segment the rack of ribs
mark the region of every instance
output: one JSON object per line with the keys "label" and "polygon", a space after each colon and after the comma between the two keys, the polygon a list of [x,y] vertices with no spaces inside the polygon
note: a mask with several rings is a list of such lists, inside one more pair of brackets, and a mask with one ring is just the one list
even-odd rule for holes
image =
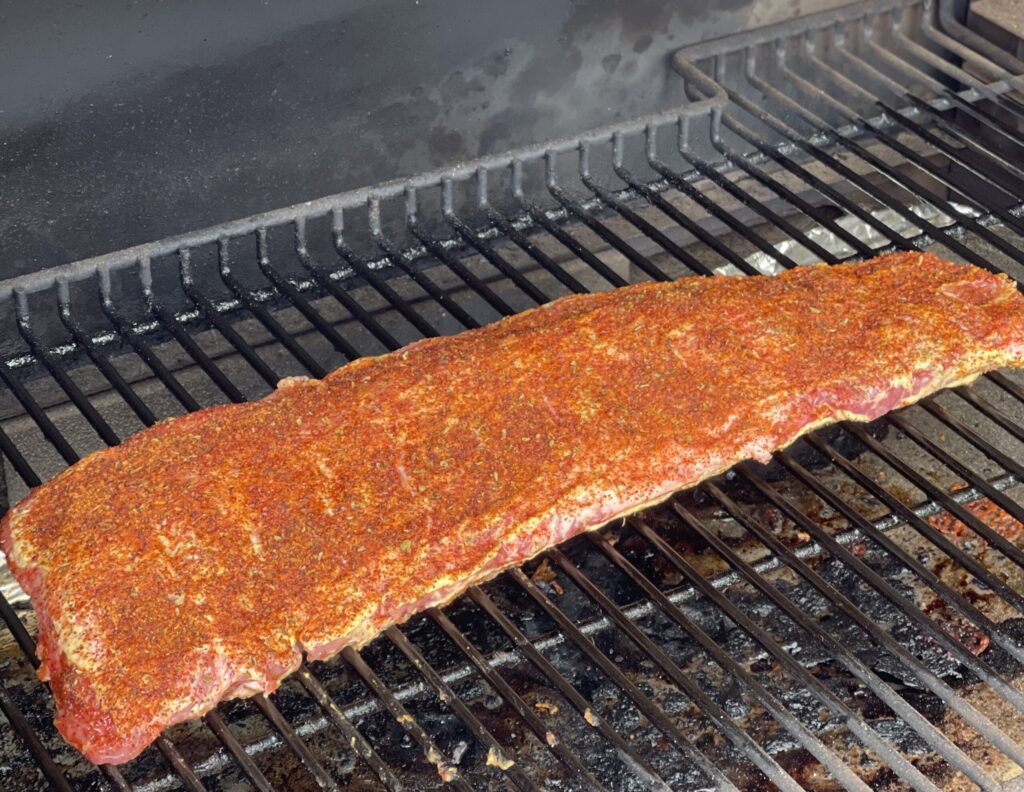
{"label": "rack of ribs", "polygon": [[288,379],[260,402],[215,407],[162,422],[116,447],[92,454],[29,494],[3,521],[1,546],[38,612],[40,675],[52,684],[60,732],[94,763],[118,763],[133,758],[171,724],[202,715],[223,699],[271,691],[307,657],[324,660],[346,646],[361,647],[385,629],[561,542],[663,499],[749,457],[761,461],[815,427],[842,419],[867,420],[996,367],[1024,364],[1024,300],[1008,278],[920,253],[899,253],[852,265],[800,267],[775,277],[685,279],[563,299],[460,335],[420,341],[388,355],[357,360],[322,379]]}

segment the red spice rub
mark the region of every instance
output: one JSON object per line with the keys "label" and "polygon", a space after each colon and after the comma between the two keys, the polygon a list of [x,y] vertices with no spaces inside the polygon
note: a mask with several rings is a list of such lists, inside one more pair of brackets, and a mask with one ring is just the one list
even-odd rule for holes
{"label": "red spice rub", "polygon": [[365,642],[387,627],[561,541],[752,457],[762,460],[810,427],[842,418],[869,419],[935,390],[1003,365],[1024,365],[1024,301],[1007,278],[921,254],[896,254],[855,265],[800,268],[777,277],[693,279],[564,299],[473,332],[416,343],[392,355],[353,362],[321,381],[293,379],[259,403],[213,408],[160,424],[117,447],[90,456],[35,491],[11,511],[2,526],[2,547],[39,613],[42,674],[53,685],[61,733],[95,762],[122,762],[135,756],[169,724],[200,715],[223,698],[273,690],[305,652],[317,659]]}

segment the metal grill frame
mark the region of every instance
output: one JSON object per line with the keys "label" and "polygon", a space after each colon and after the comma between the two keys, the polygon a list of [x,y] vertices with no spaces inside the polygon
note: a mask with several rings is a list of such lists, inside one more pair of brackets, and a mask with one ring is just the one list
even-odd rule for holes
{"label": "metal grill frame", "polygon": [[[650,279],[669,279],[665,272],[602,221],[610,215],[623,220],[697,274],[711,274],[707,266],[637,212],[636,198],[656,208],[746,275],[757,272],[748,262],[666,200],[664,189],[679,191],[784,266],[794,265],[769,240],[709,199],[695,183],[705,178],[777,228],[834,264],[839,258],[809,240],[791,220],[726,178],[736,170],[767,187],[799,214],[814,208],[772,175],[789,173],[888,237],[891,249],[912,249],[934,242],[981,267],[992,265],[963,242],[964,233],[982,240],[1024,266],[1024,249],[991,229],[997,223],[1024,237],[1024,224],[1013,209],[993,207],[973,184],[958,180],[906,145],[898,135],[909,132],[1008,197],[1024,196],[1024,172],[942,114],[954,108],[1022,150],[1021,134],[979,104],[982,100],[1015,119],[1024,119],[1024,106],[1010,94],[1021,90],[1024,65],[952,20],[947,6],[902,1],[866,3],[679,52],[673,62],[695,100],[683,108],[412,179],[334,196],[0,283],[0,310],[12,305],[29,354],[0,364],[0,378],[63,459],[71,465],[79,456],[25,385],[21,370],[44,369],[107,446],[121,440],[69,374],[66,362],[85,354],[146,426],[158,417],[108,360],[114,341],[133,349],[186,411],[200,407],[148,345],[154,327],[171,335],[232,402],[247,397],[190,335],[196,318],[213,327],[271,388],[280,376],[231,325],[237,311],[253,317],[314,377],[325,369],[274,318],[278,301],[295,306],[340,354],[352,360],[359,352],[312,306],[311,295],[332,295],[387,348],[400,346],[347,292],[344,279],[357,274],[425,337],[439,331],[389,286],[389,269],[410,278],[466,328],[479,322],[415,265],[425,256],[446,267],[500,314],[510,308],[459,260],[463,250],[475,251],[538,303],[550,299],[504,259],[494,237],[510,240],[570,291],[585,291],[581,283],[529,239],[534,230],[549,233],[614,287],[626,282],[571,234],[573,223],[588,228]],[[684,576],[687,585],[665,593],[600,533],[588,536],[595,549],[644,589],[647,601],[631,609],[616,604],[558,548],[545,557],[596,604],[605,625],[625,633],[764,777],[779,789],[800,789],[798,783],[636,624],[637,608],[657,608],[687,632],[719,666],[729,671],[845,789],[868,789],[863,780],[679,608],[684,596],[704,596],[741,627],[913,789],[935,789],[934,784],[720,591],[729,579],[743,578],[833,652],[843,665],[957,770],[984,789],[1002,786],[870,668],[762,576],[770,564],[785,564],[910,670],[920,683],[1007,757],[1024,767],[1024,749],[805,562],[819,550],[839,560],[1023,715],[1024,695],[983,657],[975,656],[855,554],[849,545],[864,539],[884,548],[1023,666],[1024,646],[889,538],[886,525],[871,522],[786,450],[775,456],[789,473],[850,521],[852,532],[834,537],[786,498],[754,464],[740,464],[734,472],[812,537],[812,544],[795,552],[712,480],[699,488],[772,552],[773,559],[757,568],[746,562],[678,500],[671,505],[680,520],[728,562],[732,575],[708,581],[639,515],[629,526]],[[987,480],[932,442],[899,412],[885,419],[971,486],[953,496],[921,475],[858,425],[843,428],[930,498],[915,508],[895,497],[819,434],[808,438],[812,446],[908,525],[1024,615],[1024,598],[924,520],[930,510],[944,509],[1021,568],[1024,552],[966,509],[964,503],[984,496],[1021,521],[1024,509],[1003,491],[1024,478],[1024,465],[1000,451],[931,398],[921,408],[1004,469],[1005,477]],[[558,627],[561,635],[607,675],[676,749],[722,789],[737,787],[588,637],[597,627],[573,623],[523,571],[507,575]],[[472,587],[466,596],[504,631],[516,649],[619,754],[644,786],[670,788],[651,763],[603,719],[482,588]],[[463,653],[468,669],[486,679],[560,763],[594,789],[605,788],[500,675],[501,662],[480,652],[441,610],[426,613]],[[456,789],[472,788],[404,704],[411,692],[391,690],[356,650],[345,649],[341,657]],[[477,741],[503,764],[501,744],[451,689],[456,677],[433,668],[399,627],[383,633],[421,674],[421,684],[444,698]],[[296,676],[326,718],[389,790],[403,783],[306,666]],[[904,93],[900,83],[845,44],[851,28],[863,34],[880,63],[933,94],[928,100],[910,96],[910,108],[885,104],[834,67],[837,57],[867,81]],[[254,705],[319,785],[329,789],[339,784],[270,699],[257,695]],[[820,161],[856,189],[914,222],[923,233],[911,239],[896,233],[806,166]],[[835,156],[838,150],[855,156],[903,190],[946,212],[957,224],[944,228],[924,220]],[[0,688],[0,707],[54,789],[71,789],[69,783],[12,698]],[[182,286],[195,309],[175,314],[152,288],[151,261],[165,255],[178,255]],[[891,167],[859,141],[870,137],[978,207],[976,216]],[[71,285],[95,280],[111,328],[104,337],[87,334],[76,320]],[[126,321],[111,289],[111,274],[135,267],[151,314],[146,324]],[[53,292],[70,339],[58,349],[43,343],[34,330],[30,296]],[[203,720],[255,788],[268,791],[270,783],[216,709]],[[229,240],[253,234],[266,287],[254,291],[233,277]],[[195,284],[192,251],[216,244],[220,275],[234,300],[215,302]],[[291,281],[276,270],[267,245],[270,228],[292,227],[296,253],[309,278]],[[441,187],[451,238],[431,237],[421,228],[417,192]],[[328,268],[309,255],[307,222],[329,214],[340,267]],[[357,253],[346,243],[344,213],[366,207],[379,258]],[[405,202],[408,229],[420,245],[401,248],[386,237],[380,205],[394,198]],[[800,93],[797,101],[760,77],[758,57],[767,44],[796,41],[799,55],[777,46],[775,66]],[[1024,442],[1024,427],[970,388],[959,387],[954,394],[1012,436]],[[491,226],[476,228],[456,214],[451,199],[456,183],[473,183]],[[204,790],[200,774],[165,736],[156,744],[183,788]],[[546,190],[557,211],[531,204],[522,172],[536,161],[546,163]],[[488,182],[501,170],[523,211],[510,217],[489,202]],[[0,450],[29,487],[41,480],[13,441],[0,429]],[[34,642],[10,604],[0,598],[0,616],[34,666]],[[729,86],[727,58],[741,56],[746,82],[767,97],[762,106]],[[790,66],[794,58],[807,58],[845,92],[828,95]],[[617,185],[607,187],[592,174],[592,152],[610,143]],[[657,159],[664,128],[677,128],[685,171]],[[627,166],[627,148],[639,138],[659,181],[641,178]],[[559,179],[559,157],[578,155],[578,182],[588,193],[582,199]],[[693,153],[689,130],[708,121],[715,159]],[[514,763],[500,770],[505,781],[517,789],[538,789],[539,783]],[[878,253],[828,219],[820,220],[863,257]],[[922,8],[921,27],[907,34],[890,11]],[[1024,387],[996,372],[988,382],[1020,402]],[[980,80],[947,60],[967,56],[994,77]],[[103,767],[107,781],[116,789],[133,788],[118,768]],[[897,55],[871,39],[881,31],[904,46]],[[843,122],[836,125],[808,107],[824,103]],[[954,148],[929,128],[937,123],[966,148]],[[834,49],[825,57],[817,49],[819,35],[830,36]],[[966,87],[954,92],[935,73]],[[878,113],[861,114],[866,96]],[[754,118],[777,138],[749,126]],[[997,161],[1000,173],[979,166]],[[747,144],[743,153],[726,136]]]}

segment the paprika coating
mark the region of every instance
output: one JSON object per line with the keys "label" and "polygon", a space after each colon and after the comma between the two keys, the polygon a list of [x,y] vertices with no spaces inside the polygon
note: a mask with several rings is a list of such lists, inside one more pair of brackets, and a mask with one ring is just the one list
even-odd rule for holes
{"label": "paprika coating", "polygon": [[110,449],[94,453],[31,492],[0,524],[0,540],[14,574],[31,597],[38,616],[40,675],[51,683],[57,706],[56,725],[68,741],[96,763],[120,763],[135,757],[169,725],[204,714],[223,699],[273,691],[300,663],[364,645],[383,629],[438,604],[565,539],[652,504],[750,457],[763,462],[806,431],[840,419],[867,420],[998,367],[1024,364],[1024,300],[1008,278],[920,253],[897,253],[857,264],[801,267],[774,277],[692,278],[569,297],[457,336],[424,340],[385,356],[356,360],[321,380],[291,379],[256,403],[214,407],[163,422]]}

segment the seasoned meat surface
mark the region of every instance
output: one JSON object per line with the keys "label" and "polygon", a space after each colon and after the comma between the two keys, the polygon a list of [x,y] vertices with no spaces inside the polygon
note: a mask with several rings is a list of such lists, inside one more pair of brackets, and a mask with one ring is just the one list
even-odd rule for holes
{"label": "seasoned meat surface", "polygon": [[747,458],[761,460],[815,426],[845,418],[866,420],[999,366],[1024,364],[1024,300],[1009,279],[921,253],[900,253],[853,265],[802,267],[775,277],[685,279],[563,299],[471,332],[418,342],[387,356],[357,360],[321,380],[290,379],[260,402],[211,408],[160,423],[111,449],[93,454],[40,487],[9,512],[2,525],[2,549],[38,612],[41,675],[53,685],[59,730],[94,763],[119,763],[138,755],[167,725],[203,714],[224,698],[274,690],[305,654],[318,659],[370,641],[378,632],[568,538],[665,497]]}

